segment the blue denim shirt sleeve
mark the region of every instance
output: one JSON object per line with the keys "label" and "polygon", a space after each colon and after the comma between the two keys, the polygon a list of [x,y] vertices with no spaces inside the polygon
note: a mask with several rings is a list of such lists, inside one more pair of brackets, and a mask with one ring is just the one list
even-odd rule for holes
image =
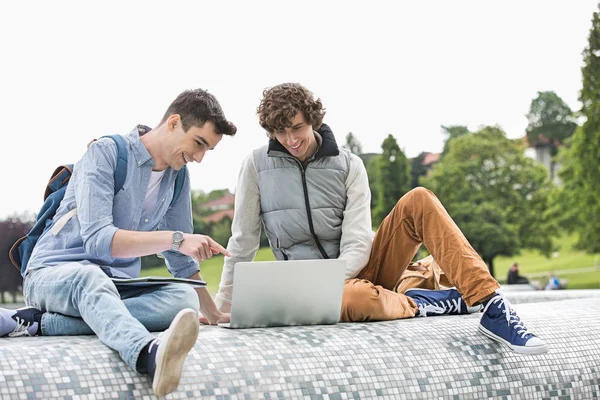
{"label": "blue denim shirt sleeve", "polygon": [[94,258],[112,262],[111,252],[113,237],[118,228],[113,225],[114,171],[116,167],[116,146],[111,139],[93,142],[76,166],[70,184],[74,184],[74,189],[81,235],[85,251]]}
{"label": "blue denim shirt sleeve", "polygon": [[[170,206],[163,219],[159,224],[158,230],[164,230],[181,231],[185,233],[193,233],[192,203],[191,200],[191,188],[189,171],[186,167],[186,175],[181,193],[176,201]],[[166,264],[168,269],[173,276],[178,277],[187,278],[199,271],[199,263],[191,257],[176,251],[169,250],[162,253],[165,258]]]}

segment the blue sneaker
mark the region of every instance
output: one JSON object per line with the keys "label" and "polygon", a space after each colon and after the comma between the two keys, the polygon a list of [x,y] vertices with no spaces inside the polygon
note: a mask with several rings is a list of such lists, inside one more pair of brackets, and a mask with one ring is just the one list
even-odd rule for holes
{"label": "blue sneaker", "polygon": [[177,388],[184,362],[189,352],[193,347],[196,341],[199,331],[199,322],[197,313],[192,309],[187,308],[182,310],[176,315],[168,329],[162,333],[141,351],[147,351],[147,364],[145,369],[152,380],[152,386],[154,393],[158,396],[164,396]]}
{"label": "blue sneaker", "polygon": [[42,312],[32,307],[25,307],[16,310],[0,308],[0,337],[11,337],[28,336],[41,335],[41,331],[40,327],[41,323]]}
{"label": "blue sneaker", "polygon": [[465,303],[457,289],[453,288],[444,290],[415,289],[407,289],[404,294],[412,298],[419,308],[419,313],[417,316],[449,315],[468,314],[477,312],[482,309],[482,305],[470,307]]}
{"label": "blue sneaker", "polygon": [[510,303],[501,292],[488,301],[484,308],[484,313],[480,321],[479,330],[486,336],[503,344],[511,349],[515,352],[523,354],[540,354],[548,352],[548,347],[543,340],[528,331],[524,324],[520,319],[512,308]]}

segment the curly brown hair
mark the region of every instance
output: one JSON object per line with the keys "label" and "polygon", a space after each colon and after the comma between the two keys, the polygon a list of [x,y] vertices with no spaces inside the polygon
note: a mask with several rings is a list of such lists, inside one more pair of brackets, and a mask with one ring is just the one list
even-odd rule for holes
{"label": "curly brown hair", "polygon": [[285,83],[263,90],[263,97],[257,109],[260,124],[267,132],[269,136],[277,132],[281,132],[292,126],[292,121],[298,112],[302,112],[307,123],[313,126],[313,129],[318,130],[321,126],[326,111],[319,98],[314,99],[313,93],[303,86],[297,83]]}

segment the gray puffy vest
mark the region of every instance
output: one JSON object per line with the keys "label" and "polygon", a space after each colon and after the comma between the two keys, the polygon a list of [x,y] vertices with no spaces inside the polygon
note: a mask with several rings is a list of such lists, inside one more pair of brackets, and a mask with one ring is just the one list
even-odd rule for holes
{"label": "gray puffy vest", "polygon": [[332,132],[324,123],[318,132],[322,137],[322,144],[312,160],[305,167],[296,159],[276,140],[271,140],[268,146],[264,146],[254,151],[254,162],[257,170],[260,195],[261,218],[274,255],[279,260],[291,260],[337,258],[340,253],[340,242],[342,231],[343,212],[346,204],[346,189],[345,184],[350,165],[350,152],[343,148],[338,147]]}

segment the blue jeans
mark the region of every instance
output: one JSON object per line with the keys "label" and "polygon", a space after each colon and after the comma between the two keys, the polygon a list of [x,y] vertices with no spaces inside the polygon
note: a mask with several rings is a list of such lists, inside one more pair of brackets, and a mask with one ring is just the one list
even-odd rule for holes
{"label": "blue jeans", "polygon": [[199,309],[199,299],[194,289],[184,284],[171,284],[162,286],[140,287],[117,287],[107,275],[97,266],[69,263],[61,266],[49,267],[31,271],[27,276],[24,283],[24,295],[26,304],[44,311],[41,323],[42,334],[47,336],[95,334],[104,344],[117,351],[125,362],[134,369],[140,352],[155,337],[148,331],[161,331],[167,329],[177,313],[185,308]]}

